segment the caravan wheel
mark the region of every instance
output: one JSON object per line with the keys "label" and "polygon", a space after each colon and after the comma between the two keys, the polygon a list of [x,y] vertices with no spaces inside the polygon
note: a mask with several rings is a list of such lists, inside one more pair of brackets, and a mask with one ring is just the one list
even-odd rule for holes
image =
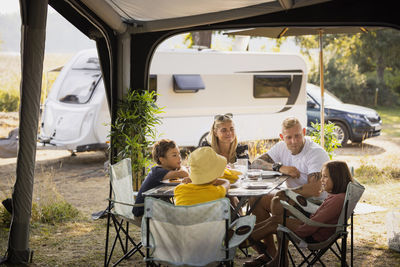
{"label": "caravan wheel", "polygon": [[206,138],[209,133],[210,132],[205,132],[207,133],[203,134],[199,141],[198,146],[199,148],[203,142],[206,141]]}

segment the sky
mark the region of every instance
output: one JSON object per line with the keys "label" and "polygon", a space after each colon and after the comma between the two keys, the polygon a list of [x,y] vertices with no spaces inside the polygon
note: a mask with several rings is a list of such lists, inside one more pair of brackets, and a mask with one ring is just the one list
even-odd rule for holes
{"label": "sky", "polygon": [[19,0],[0,0],[0,13],[4,14],[11,13],[19,12]]}
{"label": "sky", "polygon": [[[0,0],[0,14],[18,13],[20,12],[19,1],[20,0]],[[49,11],[51,12],[55,12],[50,6],[49,7]]]}

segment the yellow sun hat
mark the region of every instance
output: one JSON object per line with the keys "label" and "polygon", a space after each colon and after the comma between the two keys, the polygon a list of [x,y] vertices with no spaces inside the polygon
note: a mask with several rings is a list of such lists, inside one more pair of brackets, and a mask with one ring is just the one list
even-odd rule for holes
{"label": "yellow sun hat", "polygon": [[197,149],[191,153],[189,158],[190,174],[190,178],[193,184],[204,184],[209,183],[219,177],[223,175],[227,162],[226,158],[222,156],[217,154],[211,147],[202,147]]}

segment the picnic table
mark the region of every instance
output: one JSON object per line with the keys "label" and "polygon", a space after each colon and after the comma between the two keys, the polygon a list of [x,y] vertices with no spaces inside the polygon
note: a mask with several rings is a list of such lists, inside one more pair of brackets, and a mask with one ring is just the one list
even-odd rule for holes
{"label": "picnic table", "polygon": [[[227,193],[227,197],[236,197],[240,200],[236,207],[232,207],[234,216],[240,216],[239,211],[247,205],[246,210],[246,215],[251,213],[255,204],[253,207],[249,207],[248,202],[249,198],[256,198],[255,205],[259,199],[263,196],[268,194],[277,189],[284,187],[283,183],[290,177],[282,174],[281,176],[258,180],[243,179],[239,179],[237,183],[232,184],[230,188]],[[157,187],[150,189],[142,194],[146,197],[154,197],[164,199],[173,203],[174,191],[175,188],[178,183],[174,184],[169,184],[161,185]]]}

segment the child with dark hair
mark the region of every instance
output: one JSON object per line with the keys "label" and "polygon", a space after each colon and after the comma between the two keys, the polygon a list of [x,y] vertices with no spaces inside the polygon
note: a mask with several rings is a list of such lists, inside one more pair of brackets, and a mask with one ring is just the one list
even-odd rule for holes
{"label": "child with dark hair", "polygon": [[[162,184],[161,181],[171,179],[188,177],[189,175],[186,170],[182,168],[181,163],[181,158],[179,149],[175,142],[167,139],[163,139],[155,143],[153,147],[152,153],[153,159],[157,164],[157,166],[152,167],[149,173],[142,184],[140,189],[136,198],[135,204],[139,204],[144,203],[144,197],[142,193],[148,190],[158,186]],[[141,217],[144,213],[144,207],[135,207],[131,210],[136,217]]]}

